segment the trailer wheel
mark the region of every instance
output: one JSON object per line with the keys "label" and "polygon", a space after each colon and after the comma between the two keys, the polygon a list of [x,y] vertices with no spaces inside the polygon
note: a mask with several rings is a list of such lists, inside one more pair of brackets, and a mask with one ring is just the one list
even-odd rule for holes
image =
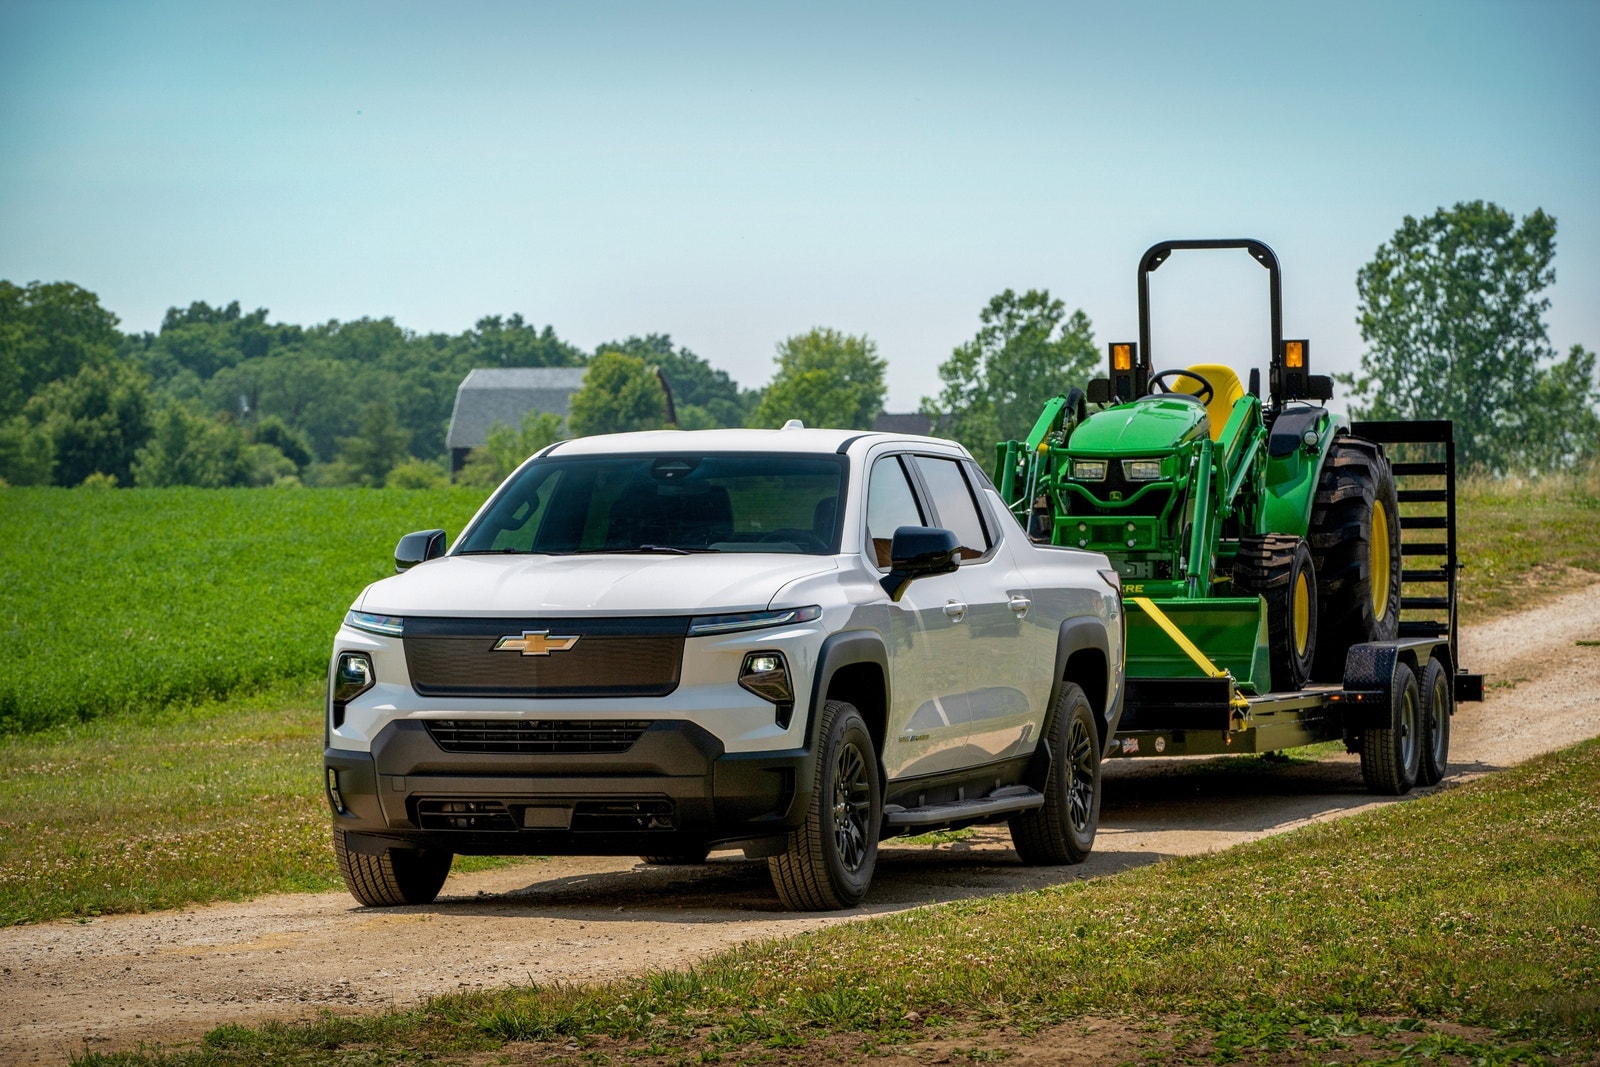
{"label": "trailer wheel", "polygon": [[1364,730],[1361,746],[1361,765],[1363,777],[1369,791],[1386,795],[1403,795],[1417,782],[1422,756],[1423,740],[1421,700],[1415,674],[1406,663],[1396,663],[1391,683],[1388,726]]}
{"label": "trailer wheel", "polygon": [[1040,808],[1014,814],[1008,822],[1014,846],[1024,865],[1080,864],[1090,854],[1096,834],[1101,801],[1101,754],[1092,708],[1079,685],[1064,682],[1059,692],[1046,739],[1051,756],[1048,780],[1044,791],[1045,801]]}
{"label": "trailer wheel", "polygon": [[1430,658],[1424,671],[1420,689],[1422,728],[1422,739],[1418,783],[1427,786],[1435,785],[1442,780],[1448,771],[1448,756],[1451,716],[1453,712],[1453,685],[1449,673],[1439,660]]}
{"label": "trailer wheel", "polygon": [[1315,495],[1308,534],[1318,583],[1320,641],[1312,676],[1320,681],[1341,682],[1348,648],[1354,644],[1395,639],[1398,633],[1401,595],[1401,547],[1398,502],[1392,470],[1378,444],[1346,435],[1335,439],[1326,458]]}
{"label": "trailer wheel", "polygon": [[1242,536],[1232,575],[1237,591],[1260,594],[1266,601],[1272,690],[1278,692],[1301,690],[1311,675],[1318,639],[1317,577],[1310,549],[1302,538],[1285,535]]}
{"label": "trailer wheel", "polygon": [[352,896],[362,905],[380,907],[428,904],[436,898],[448,875],[454,855],[446,851],[388,847],[378,856],[354,851],[348,847],[344,831],[335,829],[333,838],[338,870]]}
{"label": "trailer wheel", "polygon": [[810,808],[802,826],[788,835],[786,851],[768,859],[769,873],[783,905],[794,910],[835,910],[854,906],[865,896],[874,872],[882,817],[882,799],[878,764],[871,736],[857,709],[847,702],[827,701],[818,724],[819,745]]}

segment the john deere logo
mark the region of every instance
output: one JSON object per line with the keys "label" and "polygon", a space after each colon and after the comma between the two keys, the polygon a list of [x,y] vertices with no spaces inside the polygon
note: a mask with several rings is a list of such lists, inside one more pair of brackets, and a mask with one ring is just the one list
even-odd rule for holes
{"label": "john deere logo", "polygon": [[570,650],[578,641],[580,636],[550,636],[549,631],[525,631],[518,635],[509,635],[499,639],[493,650],[517,651],[524,656],[547,656],[552,652]]}

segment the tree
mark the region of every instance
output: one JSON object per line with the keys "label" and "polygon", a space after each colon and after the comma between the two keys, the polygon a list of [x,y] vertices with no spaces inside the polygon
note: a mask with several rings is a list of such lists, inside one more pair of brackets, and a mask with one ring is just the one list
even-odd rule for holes
{"label": "tree", "polygon": [[708,362],[685,348],[675,347],[668,334],[650,334],[642,338],[635,336],[621,342],[611,342],[599,347],[596,352],[611,351],[641,358],[648,364],[659,368],[671,388],[677,424],[681,429],[693,429],[744,426],[758,399],[757,393],[740,389],[726,372],[712,367]]}
{"label": "tree", "polygon": [[658,379],[645,360],[639,357],[610,351],[598,353],[591,362],[582,387],[572,398],[568,419],[569,429],[577,436],[661,428],[666,425],[666,400]]}
{"label": "tree", "polygon": [[882,410],[885,393],[883,378],[886,362],[877,356],[876,344],[865,335],[856,337],[828,328],[819,327],[779,342],[775,361],[779,367],[750,420],[754,426],[779,427],[790,419],[799,418],[806,426],[867,429]]}
{"label": "tree", "polygon": [[30,397],[46,384],[74,376],[82,367],[106,364],[112,360],[123,335],[117,330],[118,317],[101,307],[95,294],[68,282],[48,283],[32,282],[24,288],[0,279],[0,421],[20,412]]}
{"label": "tree", "polygon": [[132,466],[137,453],[151,436],[149,381],[143,373],[125,363],[87,364],[71,377],[50,383],[28,401],[22,414],[35,430],[49,440],[53,457],[52,480],[55,485],[76,486],[94,472],[114,475],[120,485],[133,485]]}
{"label": "tree", "polygon": [[1358,418],[1454,420],[1458,455],[1464,466],[1496,472],[1537,471],[1570,465],[1600,448],[1600,423],[1593,355],[1575,346],[1566,360],[1557,362],[1542,319],[1550,300],[1540,295],[1554,280],[1555,219],[1537,209],[1521,221],[1491,202],[1463,202],[1420,220],[1409,216],[1357,275],[1358,323],[1367,346],[1358,374],[1340,376],[1362,402],[1352,410]]}
{"label": "tree", "polygon": [[162,409],[154,419],[154,432],[148,444],[140,450],[133,466],[134,484],[142,488],[186,485],[211,488],[251,484],[252,457],[248,457],[245,439],[238,426],[230,421],[206,418],[173,403]]}
{"label": "tree", "polygon": [[363,407],[359,435],[338,438],[339,453],[332,481],[374,488],[382,487],[390,471],[408,457],[407,448],[412,432],[399,425],[392,409],[386,404],[374,402]]}
{"label": "tree", "polygon": [[957,347],[938,370],[945,387],[937,398],[924,398],[920,410],[934,418],[941,431],[959,440],[978,457],[990,457],[998,441],[1025,436],[1048,399],[1084,383],[1099,361],[1090,321],[1081,308],[1067,317],[1063,301],[1052,298],[1047,290],[1030,290],[1019,296],[1009,288],[992,299],[980,313],[980,328],[973,339]]}
{"label": "tree", "polygon": [[529,457],[562,437],[561,418],[555,414],[530,411],[523,415],[520,432],[498,421],[489,430],[485,445],[470,450],[459,478],[460,483],[488,488],[494,488]]}

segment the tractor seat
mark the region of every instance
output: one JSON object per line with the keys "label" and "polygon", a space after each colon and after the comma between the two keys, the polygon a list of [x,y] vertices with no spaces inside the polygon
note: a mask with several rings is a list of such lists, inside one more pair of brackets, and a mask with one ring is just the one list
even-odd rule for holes
{"label": "tractor seat", "polygon": [[[1218,440],[1231,415],[1236,402],[1245,395],[1245,391],[1236,373],[1228,366],[1217,364],[1196,364],[1188,368],[1203,376],[1212,387],[1214,394],[1206,405],[1207,409],[1210,435],[1213,441]],[[1198,395],[1201,388],[1198,382],[1189,377],[1179,377],[1173,380],[1174,391]]]}

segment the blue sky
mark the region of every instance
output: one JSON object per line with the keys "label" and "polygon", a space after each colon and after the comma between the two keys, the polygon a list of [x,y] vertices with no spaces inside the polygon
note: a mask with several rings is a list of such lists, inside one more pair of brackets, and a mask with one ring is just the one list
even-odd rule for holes
{"label": "blue sky", "polygon": [[[74,281],[96,292],[128,329],[155,329],[168,305],[236,300],[296,323],[386,315],[412,330],[459,332],[483,314],[518,312],[584,347],[636,333],[664,332],[750,386],[770,377],[774,343],[818,324],[872,336],[889,365],[890,408],[905,411],[938,389],[937,364],[977,329],[979,309],[999,290],[1043,287],[1092,318],[1099,342],[1136,337],[1135,270],[1140,251],[1163,237],[1254,236],[1268,241],[1285,263],[1285,332],[1311,338],[1319,370],[1351,370],[1360,358],[1354,274],[1406,216],[1481,197],[1521,215],[1539,206],[1558,217],[1557,280],[1548,319],[1556,346],[1600,343],[1600,2],[1567,0],[1514,3],[801,5],[0,2],[0,278]],[[1265,344],[1265,274],[1241,254],[1176,258],[1155,277],[1158,364],[1213,358],[1247,367]]]}

